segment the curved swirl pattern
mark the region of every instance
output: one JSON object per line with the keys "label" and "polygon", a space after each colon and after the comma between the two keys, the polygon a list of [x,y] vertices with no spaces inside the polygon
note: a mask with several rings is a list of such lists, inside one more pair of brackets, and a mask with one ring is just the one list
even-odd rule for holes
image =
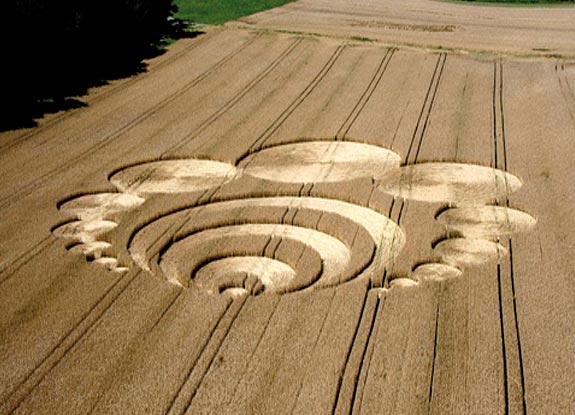
{"label": "curved swirl pattern", "polygon": [[[192,208],[158,219],[136,234],[129,248],[133,258],[138,261],[140,266],[149,269],[159,267],[167,279],[184,286],[197,285],[216,291],[234,284],[236,272],[227,282],[216,268],[230,265],[221,259],[233,257],[265,257],[282,262],[295,271],[295,275],[281,281],[274,277],[272,284],[269,277],[277,273],[272,266],[270,271],[259,265],[259,277],[266,291],[281,292],[298,290],[311,286],[319,288],[342,283],[358,276],[373,263],[377,253],[380,266],[388,264],[402,247],[405,240],[403,233],[397,225],[385,216],[367,208],[336,200],[304,197],[275,197],[225,201]],[[150,250],[156,230],[169,228],[170,224],[179,221],[186,222],[172,235],[165,235],[169,241],[162,249],[158,259]],[[207,266],[218,277],[219,285],[215,286],[205,276]],[[243,262],[237,259],[232,262],[236,264]]]}

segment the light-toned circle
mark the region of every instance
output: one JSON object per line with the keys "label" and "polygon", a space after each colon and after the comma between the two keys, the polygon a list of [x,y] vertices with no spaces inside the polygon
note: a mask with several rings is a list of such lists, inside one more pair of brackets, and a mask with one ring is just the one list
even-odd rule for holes
{"label": "light-toned circle", "polygon": [[88,258],[97,259],[103,256],[104,251],[105,251],[113,246],[109,243],[104,241],[95,241],[93,242],[83,243],[76,245],[70,249],[70,252],[81,254]]}
{"label": "light-toned circle", "polygon": [[171,160],[150,162],[126,168],[116,173],[110,178],[110,182],[122,192],[138,195],[172,193],[184,193],[207,189],[221,185],[227,180],[234,177],[236,173],[235,167],[228,163],[206,160],[186,159],[188,160]]}
{"label": "light-toned circle", "polygon": [[536,224],[536,220],[528,214],[511,208],[499,206],[480,206],[476,207],[462,207],[449,209],[438,215],[437,220],[441,223],[445,225],[450,232],[456,232],[464,236],[479,238],[484,237],[493,237],[506,236],[530,230]]}
{"label": "light-toned circle", "polygon": [[98,220],[82,220],[68,223],[60,226],[53,230],[54,235],[60,238],[72,239],[78,242],[86,243],[95,241],[102,235],[117,227],[117,223],[112,221]]}
{"label": "light-toned circle", "polygon": [[227,288],[221,292],[223,295],[228,296],[232,298],[239,298],[245,296],[249,294],[247,290],[245,288],[239,287],[229,287],[231,288]]}
{"label": "light-toned circle", "polygon": [[475,165],[451,163],[424,163],[420,164],[404,166],[388,175],[381,181],[380,190],[391,195],[405,199],[432,202],[445,202],[464,205],[477,205],[504,198],[521,187],[522,183],[516,176],[493,168]]}
{"label": "light-toned circle", "polygon": [[490,262],[497,262],[502,257],[506,255],[507,251],[503,246],[498,243],[482,239],[462,238],[455,238],[445,240],[436,245],[433,252],[438,257],[445,263],[461,267],[478,265]]}
{"label": "light-toned circle", "polygon": [[417,282],[409,278],[396,278],[392,280],[389,282],[390,288],[409,288],[418,286]]}
{"label": "light-toned circle", "polygon": [[99,193],[89,195],[81,196],[65,203],[60,206],[61,211],[75,215],[78,219],[89,220],[107,219],[116,214],[121,213],[136,208],[145,202],[145,199],[139,197],[134,195],[121,193]]}
{"label": "light-toned circle", "polygon": [[455,267],[450,265],[439,263],[427,263],[418,266],[413,272],[413,277],[418,281],[442,281],[456,278],[462,276],[462,271]]}
{"label": "light-toned circle", "polygon": [[266,292],[280,292],[287,289],[292,281],[296,278],[296,272],[292,267],[285,263],[268,257],[246,256],[240,256],[225,258],[211,262],[199,269],[195,276],[194,281],[198,286],[205,288],[208,292],[215,293],[221,292],[224,288],[236,286],[241,288],[245,288],[245,282],[251,277],[257,278],[263,286]]}
{"label": "light-toned circle", "polygon": [[390,171],[399,168],[400,159],[399,155],[389,150],[374,145],[352,142],[314,141],[280,145],[262,150],[249,156],[240,163],[239,167],[244,169],[245,174],[272,181],[287,183],[312,183],[345,181],[365,177],[379,179]]}

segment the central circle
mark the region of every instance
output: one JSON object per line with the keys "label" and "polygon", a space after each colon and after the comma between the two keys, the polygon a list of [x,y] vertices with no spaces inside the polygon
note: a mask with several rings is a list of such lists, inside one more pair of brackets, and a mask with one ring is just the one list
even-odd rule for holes
{"label": "central circle", "polygon": [[395,152],[376,146],[355,142],[314,141],[300,143],[284,144],[264,149],[245,158],[238,166],[244,169],[245,174],[268,180],[285,183],[308,183],[337,182],[367,177],[376,179],[382,177],[390,171],[399,168],[400,158]]}

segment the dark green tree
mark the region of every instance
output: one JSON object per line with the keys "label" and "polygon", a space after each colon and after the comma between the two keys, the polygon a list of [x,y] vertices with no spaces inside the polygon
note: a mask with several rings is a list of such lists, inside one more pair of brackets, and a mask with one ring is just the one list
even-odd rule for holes
{"label": "dark green tree", "polygon": [[158,48],[164,36],[170,32],[170,23],[168,19],[176,10],[170,0],[5,0],[0,3],[0,36],[2,47],[4,74],[1,78],[3,97],[10,102],[10,110],[2,119],[1,129],[18,126],[25,120],[51,110],[64,109],[71,101],[69,97],[83,95],[89,87],[101,84],[108,80],[132,74],[142,70],[142,60],[158,52]]}

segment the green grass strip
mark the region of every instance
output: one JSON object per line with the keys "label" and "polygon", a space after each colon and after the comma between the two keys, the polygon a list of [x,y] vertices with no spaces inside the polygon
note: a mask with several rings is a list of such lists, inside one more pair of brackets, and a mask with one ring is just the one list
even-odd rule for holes
{"label": "green grass strip", "polygon": [[175,17],[198,23],[209,24],[219,24],[258,12],[280,6],[295,0],[175,0],[174,3],[178,6],[179,10]]}

